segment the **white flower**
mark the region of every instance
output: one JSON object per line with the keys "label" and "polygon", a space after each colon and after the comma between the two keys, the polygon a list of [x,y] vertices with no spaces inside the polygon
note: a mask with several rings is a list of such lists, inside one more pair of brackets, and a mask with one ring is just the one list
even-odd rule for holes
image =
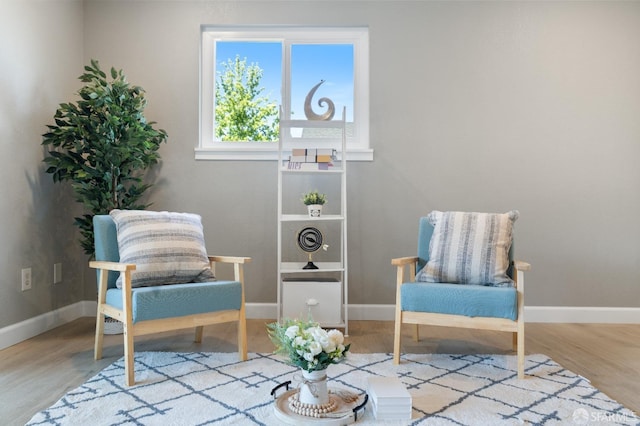
{"label": "white flower", "polygon": [[300,336],[296,336],[293,340],[293,346],[296,347],[300,347],[304,348],[307,344],[307,342],[304,338]]}
{"label": "white flower", "polygon": [[318,326],[314,326],[306,329],[306,333],[314,339],[314,340],[318,341],[318,340],[322,335],[326,333],[327,332]]}
{"label": "white flower", "polygon": [[311,342],[308,347],[308,349],[313,356],[318,355],[321,351],[322,353],[322,346],[317,342]]}
{"label": "white flower", "polygon": [[335,351],[336,350],[336,346],[332,343],[330,339],[327,339],[327,344],[325,345],[323,345],[323,351],[327,353],[331,353]]}
{"label": "white flower", "polygon": [[293,326],[288,327],[286,331],[285,330],[285,335],[289,338],[293,340],[298,334],[299,332],[299,326],[295,325],[291,325]]}
{"label": "white flower", "polygon": [[334,347],[340,347],[344,342],[344,337],[342,333],[338,330],[334,329],[327,333],[329,339]]}
{"label": "white flower", "polygon": [[[328,333],[323,329],[319,327],[313,327],[307,330],[313,338],[315,342],[319,343],[324,351],[328,353],[335,349],[335,345],[331,343]],[[333,349],[330,348],[333,347]]]}

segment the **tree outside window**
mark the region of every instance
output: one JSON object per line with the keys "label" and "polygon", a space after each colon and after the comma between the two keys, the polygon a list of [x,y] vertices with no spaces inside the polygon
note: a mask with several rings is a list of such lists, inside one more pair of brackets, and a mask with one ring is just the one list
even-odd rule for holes
{"label": "tree outside window", "polygon": [[234,60],[228,59],[223,64],[223,69],[218,72],[215,95],[215,114],[216,120],[215,137],[222,141],[277,141],[279,132],[278,125],[278,107],[275,102],[264,94],[266,89],[260,85],[263,71],[256,63],[247,64],[247,58],[241,59],[237,54]]}

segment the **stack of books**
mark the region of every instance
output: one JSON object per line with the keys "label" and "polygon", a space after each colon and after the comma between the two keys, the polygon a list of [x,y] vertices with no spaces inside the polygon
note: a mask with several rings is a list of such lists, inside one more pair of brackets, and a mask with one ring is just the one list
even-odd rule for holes
{"label": "stack of books", "polygon": [[292,170],[329,170],[330,167],[333,167],[333,163],[336,159],[336,150],[327,148],[311,149],[296,149],[294,148],[286,166],[287,169]]}
{"label": "stack of books", "polygon": [[412,416],[412,399],[410,394],[402,383],[398,378],[394,377],[370,376],[367,380],[367,392],[372,405],[375,418],[379,420],[410,420]]}

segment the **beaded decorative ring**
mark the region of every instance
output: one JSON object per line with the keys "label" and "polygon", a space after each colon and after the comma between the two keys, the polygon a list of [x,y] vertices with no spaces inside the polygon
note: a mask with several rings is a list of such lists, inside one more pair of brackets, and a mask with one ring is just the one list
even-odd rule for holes
{"label": "beaded decorative ring", "polygon": [[317,405],[313,404],[301,403],[299,400],[297,393],[289,397],[289,407],[291,411],[297,414],[305,416],[310,417],[320,418],[333,411],[338,407],[334,399],[330,397],[329,402],[325,404],[321,404]]}

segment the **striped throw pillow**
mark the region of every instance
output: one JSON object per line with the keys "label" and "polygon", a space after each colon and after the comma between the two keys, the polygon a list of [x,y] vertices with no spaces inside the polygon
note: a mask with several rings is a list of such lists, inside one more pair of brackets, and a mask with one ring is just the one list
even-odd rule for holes
{"label": "striped throw pillow", "polygon": [[[116,223],[120,262],[137,264],[137,268],[132,273],[132,287],[138,287],[195,282],[204,282],[214,280],[204,243],[203,228],[200,215],[185,213],[161,212],[134,210],[116,210],[109,213]],[[121,288],[123,277],[119,277],[116,283],[117,287]]]}
{"label": "striped throw pillow", "polygon": [[510,264],[508,254],[511,246],[513,224],[520,214],[514,210],[504,214],[432,211],[427,217],[434,229],[429,248],[429,260],[422,270],[416,276],[416,281],[503,286],[513,285],[513,280],[506,274]]}

